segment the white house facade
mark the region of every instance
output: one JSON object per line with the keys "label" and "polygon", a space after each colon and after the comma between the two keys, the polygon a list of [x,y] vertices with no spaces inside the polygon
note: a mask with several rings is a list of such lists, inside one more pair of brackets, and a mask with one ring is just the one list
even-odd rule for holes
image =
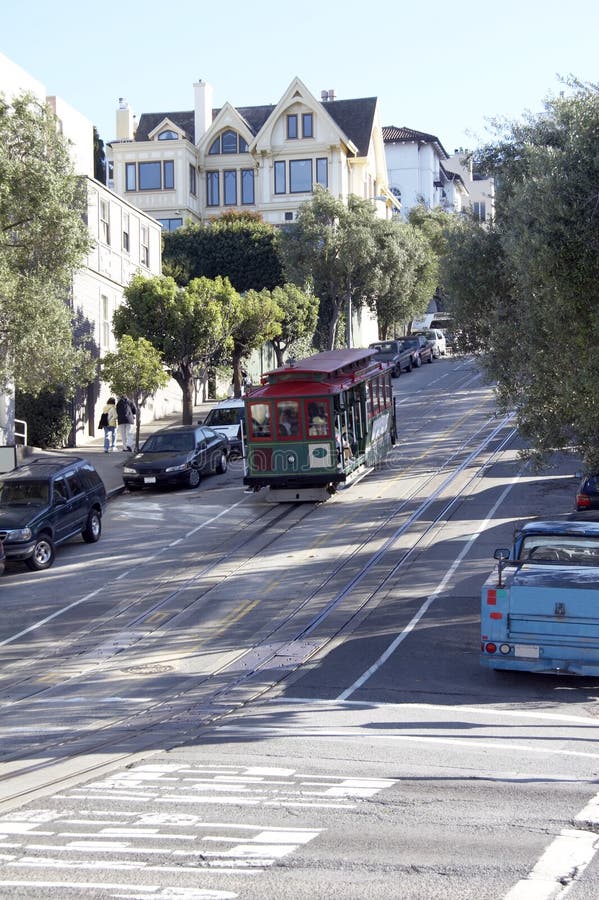
{"label": "white house facade", "polygon": [[[75,172],[86,181],[87,193],[86,223],[93,241],[93,246],[82,266],[73,276],[70,297],[66,298],[72,308],[74,317],[88,328],[99,357],[115,347],[112,331],[112,314],[123,301],[124,289],[137,271],[149,276],[161,274],[161,226],[155,219],[112,191],[93,177],[93,125],[87,118],[56,96],[48,96],[44,86],[6,57],[0,54],[0,89],[7,99],[28,90],[41,102],[50,106],[57,118],[57,127],[68,141]],[[82,392],[75,406],[73,428],[75,444],[83,443],[95,434],[99,411],[108,396],[108,386],[96,381]],[[182,408],[181,392],[174,381],[170,387],[158,394],[144,412],[144,418],[153,418]],[[0,397],[0,443],[11,440],[14,432],[14,398],[11,394]]]}
{"label": "white house facade", "polygon": [[488,223],[494,221],[495,211],[495,184],[493,178],[487,178],[477,175],[473,168],[472,155],[467,151],[456,151],[444,162],[444,167],[447,171],[458,174],[467,187],[469,198],[468,208],[475,219],[479,221]]}
{"label": "white house facade", "polygon": [[413,207],[423,205],[430,209],[439,207],[449,212],[461,212],[469,207],[469,190],[460,172],[450,170],[445,165],[449,156],[437,136],[402,126],[383,126],[383,133],[386,163],[390,189],[401,201],[402,216],[406,218]]}

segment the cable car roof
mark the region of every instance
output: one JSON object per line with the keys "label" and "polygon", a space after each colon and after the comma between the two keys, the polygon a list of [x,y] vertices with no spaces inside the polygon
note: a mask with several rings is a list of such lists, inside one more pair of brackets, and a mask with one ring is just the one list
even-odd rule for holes
{"label": "cable car roof", "polygon": [[336,394],[376,375],[388,372],[392,365],[376,357],[376,350],[360,348],[324,352],[289,364],[263,374],[261,386],[251,388],[246,395],[246,400],[256,400],[270,398],[309,396]]}
{"label": "cable car roof", "polygon": [[326,351],[303,359],[291,362],[282,367],[270,371],[264,374],[263,378],[269,378],[275,376],[272,380],[278,380],[276,376],[283,374],[317,373],[331,377],[349,374],[368,365],[372,357],[377,351],[370,348],[359,348],[357,349],[346,349]]}

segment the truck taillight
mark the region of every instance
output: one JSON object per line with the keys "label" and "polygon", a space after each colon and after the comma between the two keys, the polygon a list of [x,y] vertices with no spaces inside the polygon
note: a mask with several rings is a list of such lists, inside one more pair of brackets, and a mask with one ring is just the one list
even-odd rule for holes
{"label": "truck taillight", "polygon": [[485,650],[487,653],[492,654],[496,653],[497,649],[497,647],[495,643],[490,642],[485,645]]}

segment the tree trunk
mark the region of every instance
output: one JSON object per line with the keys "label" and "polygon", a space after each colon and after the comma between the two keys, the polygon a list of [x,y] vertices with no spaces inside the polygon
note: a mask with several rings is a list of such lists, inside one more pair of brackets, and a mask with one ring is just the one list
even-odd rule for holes
{"label": "tree trunk", "polygon": [[234,349],[232,354],[233,372],[233,379],[234,397],[239,399],[242,395],[242,391],[241,389],[243,381],[241,366],[242,357],[238,350]]}
{"label": "tree trunk", "polygon": [[189,425],[193,424],[194,379],[192,367],[182,366],[177,371],[173,371],[172,375],[181,388],[183,397],[182,422],[183,425]]}

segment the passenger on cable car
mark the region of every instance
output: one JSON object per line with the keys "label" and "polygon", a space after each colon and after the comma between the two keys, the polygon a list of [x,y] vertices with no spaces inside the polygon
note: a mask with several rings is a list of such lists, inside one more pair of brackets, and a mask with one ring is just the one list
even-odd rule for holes
{"label": "passenger on cable car", "polygon": [[280,436],[285,436],[296,435],[298,432],[298,422],[292,418],[291,412],[287,409],[284,409],[281,415],[279,427]]}
{"label": "passenger on cable car", "polygon": [[308,407],[309,423],[309,435],[311,436],[326,435],[328,430],[327,423],[327,413],[326,409],[322,404],[310,403]]}

